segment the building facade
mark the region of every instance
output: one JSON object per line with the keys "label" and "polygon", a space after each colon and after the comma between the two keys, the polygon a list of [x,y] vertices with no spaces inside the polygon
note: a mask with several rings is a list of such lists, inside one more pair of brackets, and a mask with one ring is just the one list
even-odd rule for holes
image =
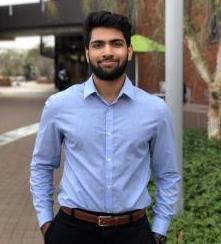
{"label": "building facade", "polygon": [[[55,40],[55,45],[54,50],[47,50],[42,40],[41,51],[42,55],[54,58],[56,75],[59,71],[59,67],[64,67],[68,70],[70,85],[85,79],[89,73],[88,67],[84,55],[84,49],[82,41],[82,24],[85,16],[82,5],[82,1],[74,0],[56,0],[56,11],[52,14],[43,0],[39,3],[14,6],[11,10],[10,6],[0,7],[0,40],[10,39],[16,36],[21,36],[40,35],[44,37],[54,34]],[[185,15],[191,22],[195,31],[199,37],[203,27],[204,35],[208,36],[208,41],[201,46],[202,54],[206,62],[211,73],[214,72],[216,64],[216,56],[218,45],[218,34],[219,30],[217,22],[212,15],[211,6],[205,4],[192,4],[196,1],[185,1]],[[135,34],[141,34],[161,43],[164,43],[165,4],[165,0],[138,0],[137,12],[135,24]],[[143,89],[151,93],[157,93],[161,91],[161,87],[165,79],[165,55],[161,53],[144,53],[138,55],[139,68],[138,72],[139,79],[138,86]],[[184,39],[184,81],[187,93],[187,102],[197,104],[208,104],[208,92],[206,84],[201,78],[191,59],[191,55]],[[135,78],[135,59],[128,69],[129,75],[133,81]],[[55,84],[59,86],[57,80],[55,75]]]}

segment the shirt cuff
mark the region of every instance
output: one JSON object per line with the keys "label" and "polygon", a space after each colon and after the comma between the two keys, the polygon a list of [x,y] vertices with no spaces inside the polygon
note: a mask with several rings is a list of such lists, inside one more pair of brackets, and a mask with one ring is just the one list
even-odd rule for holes
{"label": "shirt cuff", "polygon": [[153,219],[152,228],[152,232],[154,232],[160,234],[164,236],[166,236],[167,232],[168,229],[170,224],[170,220],[164,219],[158,217],[154,217]]}
{"label": "shirt cuff", "polygon": [[40,227],[45,223],[53,220],[54,218],[53,212],[51,211],[49,212],[42,212],[38,214],[37,215],[39,226]]}

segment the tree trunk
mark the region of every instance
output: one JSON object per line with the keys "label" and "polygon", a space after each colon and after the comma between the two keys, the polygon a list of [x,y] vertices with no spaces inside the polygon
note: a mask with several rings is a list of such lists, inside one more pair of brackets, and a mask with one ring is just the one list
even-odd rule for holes
{"label": "tree trunk", "polygon": [[220,86],[221,85],[214,82],[209,85],[209,100],[208,119],[208,137],[212,139],[221,139],[221,102],[220,104],[221,98],[221,91]]}
{"label": "tree trunk", "polygon": [[217,61],[216,70],[214,75],[214,79],[209,85],[209,101],[208,120],[208,134],[209,138],[217,139],[221,139],[221,42],[220,40],[217,56]]}
{"label": "tree trunk", "polygon": [[217,63],[216,70],[214,76],[212,76],[209,72],[207,67],[201,55],[197,42],[192,36],[186,35],[187,44],[190,51],[192,60],[195,66],[201,77],[208,86],[209,93],[209,97],[208,120],[208,124],[207,129],[208,133],[208,137],[212,139],[221,139],[221,42],[220,40],[219,46],[219,50],[217,56]]}

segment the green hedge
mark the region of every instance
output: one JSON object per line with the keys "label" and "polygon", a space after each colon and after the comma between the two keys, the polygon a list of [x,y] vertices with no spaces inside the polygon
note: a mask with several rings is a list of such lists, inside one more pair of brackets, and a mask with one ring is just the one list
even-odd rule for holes
{"label": "green hedge", "polygon": [[184,210],[183,214],[178,216],[172,221],[168,235],[168,244],[182,243],[189,244],[221,244],[221,142],[208,140],[206,134],[195,130],[186,130],[184,134],[184,156],[183,169],[184,191]]}

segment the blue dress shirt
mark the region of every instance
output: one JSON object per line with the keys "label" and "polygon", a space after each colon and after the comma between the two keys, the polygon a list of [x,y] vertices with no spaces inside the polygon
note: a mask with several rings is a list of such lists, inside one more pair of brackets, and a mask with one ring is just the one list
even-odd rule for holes
{"label": "blue dress shirt", "polygon": [[65,157],[63,175],[59,186],[58,201],[61,206],[84,209],[92,211],[111,213],[120,213],[145,208],[151,204],[151,199],[148,193],[147,186],[152,172],[155,177],[157,187],[156,194],[156,203],[154,207],[154,216],[152,226],[152,231],[166,235],[171,218],[175,213],[175,206],[178,196],[180,176],[178,170],[176,159],[174,136],[170,116],[165,102],[161,99],[133,86],[131,82],[127,77],[118,97],[110,104],[103,99],[96,89],[91,76],[85,83],[75,85],[64,91],[51,96],[47,101],[42,114],[39,131],[37,137],[31,164],[31,176],[30,180],[34,206],[36,210],[40,227],[44,223],[53,219],[53,171],[60,166],[61,149],[63,145]]}

